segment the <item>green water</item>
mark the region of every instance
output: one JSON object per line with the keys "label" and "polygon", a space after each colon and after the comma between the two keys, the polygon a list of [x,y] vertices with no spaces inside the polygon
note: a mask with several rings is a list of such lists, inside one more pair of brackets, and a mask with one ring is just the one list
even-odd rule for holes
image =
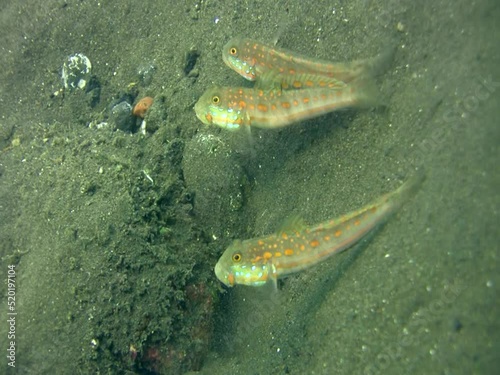
{"label": "green water", "polygon": [[[0,342],[4,353],[0,372],[8,374],[344,374],[496,374],[500,368],[499,309],[499,166],[500,33],[497,23],[500,6],[493,0],[444,2],[376,1],[262,1],[122,2],[5,0],[0,16],[2,32],[0,63],[0,276],[15,286],[2,283]],[[221,47],[237,34],[314,57],[341,62],[371,57],[394,45],[397,49],[392,66],[378,81],[386,107],[338,112],[276,131],[258,130],[242,135],[203,125],[194,114],[193,105],[210,85],[251,86],[222,63]],[[396,187],[418,167],[425,167],[427,178],[419,193],[389,222],[356,247],[309,270],[280,281],[278,293],[270,287],[224,289],[212,273],[216,260],[232,241],[276,232],[285,219],[298,215],[311,224],[346,214]],[[111,120],[110,107],[124,100],[131,104],[146,95],[156,100],[146,117],[146,136],[139,129],[140,120],[130,119],[134,133],[95,126]],[[61,70],[65,60],[76,52],[86,55],[92,63],[92,77],[84,90],[62,90]]]}

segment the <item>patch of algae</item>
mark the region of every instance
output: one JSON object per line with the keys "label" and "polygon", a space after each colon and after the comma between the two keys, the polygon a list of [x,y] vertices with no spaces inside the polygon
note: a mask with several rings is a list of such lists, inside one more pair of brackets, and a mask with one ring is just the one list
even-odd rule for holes
{"label": "patch of algae", "polygon": [[[43,363],[42,370],[60,369],[73,370],[75,365],[86,374],[106,368],[113,372],[140,369],[161,373],[176,373],[200,367],[212,330],[211,316],[216,297],[217,284],[212,273],[215,250],[193,216],[193,193],[186,188],[180,165],[184,142],[178,138],[167,142],[161,133],[149,140],[122,134],[76,127],[70,129],[57,125],[27,142],[28,134],[15,134],[26,141],[4,153],[4,166],[0,195],[12,203],[12,225],[3,224],[0,229],[4,239],[0,254],[4,260],[17,264],[19,285],[18,308],[22,313],[19,317],[19,362],[28,371],[35,364]],[[57,350],[65,346],[65,360],[58,360]]]}

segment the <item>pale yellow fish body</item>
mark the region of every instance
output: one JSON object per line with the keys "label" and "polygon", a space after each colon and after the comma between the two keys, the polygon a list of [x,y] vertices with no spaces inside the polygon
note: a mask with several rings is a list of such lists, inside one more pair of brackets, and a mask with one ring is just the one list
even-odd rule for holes
{"label": "pale yellow fish body", "polygon": [[215,273],[218,279],[227,286],[233,286],[239,284],[254,286],[261,286],[270,281],[275,283],[278,278],[306,269],[352,246],[375,228],[383,223],[394,213],[412,196],[417,192],[424,178],[423,172],[419,172],[395,191],[379,198],[361,209],[336,219],[308,227],[298,225],[294,228],[290,228],[268,236],[240,241],[235,241],[221,256],[215,267]]}
{"label": "pale yellow fish body", "polygon": [[326,88],[312,88],[297,90],[282,90],[278,88],[264,89],[254,88],[212,87],[205,92],[195,105],[195,111],[198,118],[205,124],[213,124],[231,130],[239,129],[246,126],[262,128],[279,128],[337,110],[349,107],[366,107],[376,105],[378,100],[377,92],[371,79],[349,83],[338,89]]}
{"label": "pale yellow fish body", "polygon": [[334,62],[306,57],[291,51],[270,46],[251,39],[234,37],[224,46],[222,56],[224,61],[227,65],[245,78],[252,81],[258,80],[264,75],[271,71],[282,74],[282,77],[292,76],[304,74],[312,74],[318,76],[333,78],[346,83],[356,79],[366,74],[372,75],[374,67],[387,60],[385,54],[380,57],[349,62]]}

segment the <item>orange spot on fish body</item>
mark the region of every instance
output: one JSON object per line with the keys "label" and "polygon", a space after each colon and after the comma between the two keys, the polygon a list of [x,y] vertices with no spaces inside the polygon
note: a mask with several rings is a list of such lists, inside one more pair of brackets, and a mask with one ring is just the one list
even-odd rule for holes
{"label": "orange spot on fish body", "polygon": [[266,252],[268,251],[264,252],[263,257],[263,258],[267,260],[271,258],[272,258],[272,253],[270,252]]}
{"label": "orange spot on fish body", "polygon": [[282,253],[280,252],[275,252],[274,256],[277,257],[283,256],[282,255]]}
{"label": "orange spot on fish body", "polygon": [[257,105],[257,109],[262,112],[267,112],[268,108],[267,105],[261,103]]}
{"label": "orange spot on fish body", "polygon": [[281,104],[283,108],[287,109],[291,107],[289,106],[291,106],[289,102],[282,102]]}
{"label": "orange spot on fish body", "polygon": [[294,251],[293,250],[288,248],[289,249],[285,249],[284,254],[288,256],[293,255]]}
{"label": "orange spot on fish body", "polygon": [[316,247],[320,245],[320,242],[317,240],[311,240],[313,241],[309,241],[311,242],[309,243],[311,247]]}
{"label": "orange spot on fish body", "polygon": [[334,234],[335,237],[337,238],[341,236],[342,235],[342,231],[341,230],[337,230]]}

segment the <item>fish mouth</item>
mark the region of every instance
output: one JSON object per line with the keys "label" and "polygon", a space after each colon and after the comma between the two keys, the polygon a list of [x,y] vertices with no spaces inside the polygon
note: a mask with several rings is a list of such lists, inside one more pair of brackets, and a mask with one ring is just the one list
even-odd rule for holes
{"label": "fish mouth", "polygon": [[223,61],[228,67],[233,68],[233,66],[234,66],[230,60],[226,55],[227,54],[223,53],[222,56]]}
{"label": "fish mouth", "polygon": [[229,287],[234,286],[230,283],[229,278],[230,280],[230,274],[227,272],[225,272],[220,262],[217,262],[214,269],[216,276],[220,282]]}
{"label": "fish mouth", "polygon": [[209,123],[204,112],[202,108],[201,109],[202,105],[199,100],[195,105],[194,108],[195,113],[197,118],[203,123],[206,125],[209,125]]}

